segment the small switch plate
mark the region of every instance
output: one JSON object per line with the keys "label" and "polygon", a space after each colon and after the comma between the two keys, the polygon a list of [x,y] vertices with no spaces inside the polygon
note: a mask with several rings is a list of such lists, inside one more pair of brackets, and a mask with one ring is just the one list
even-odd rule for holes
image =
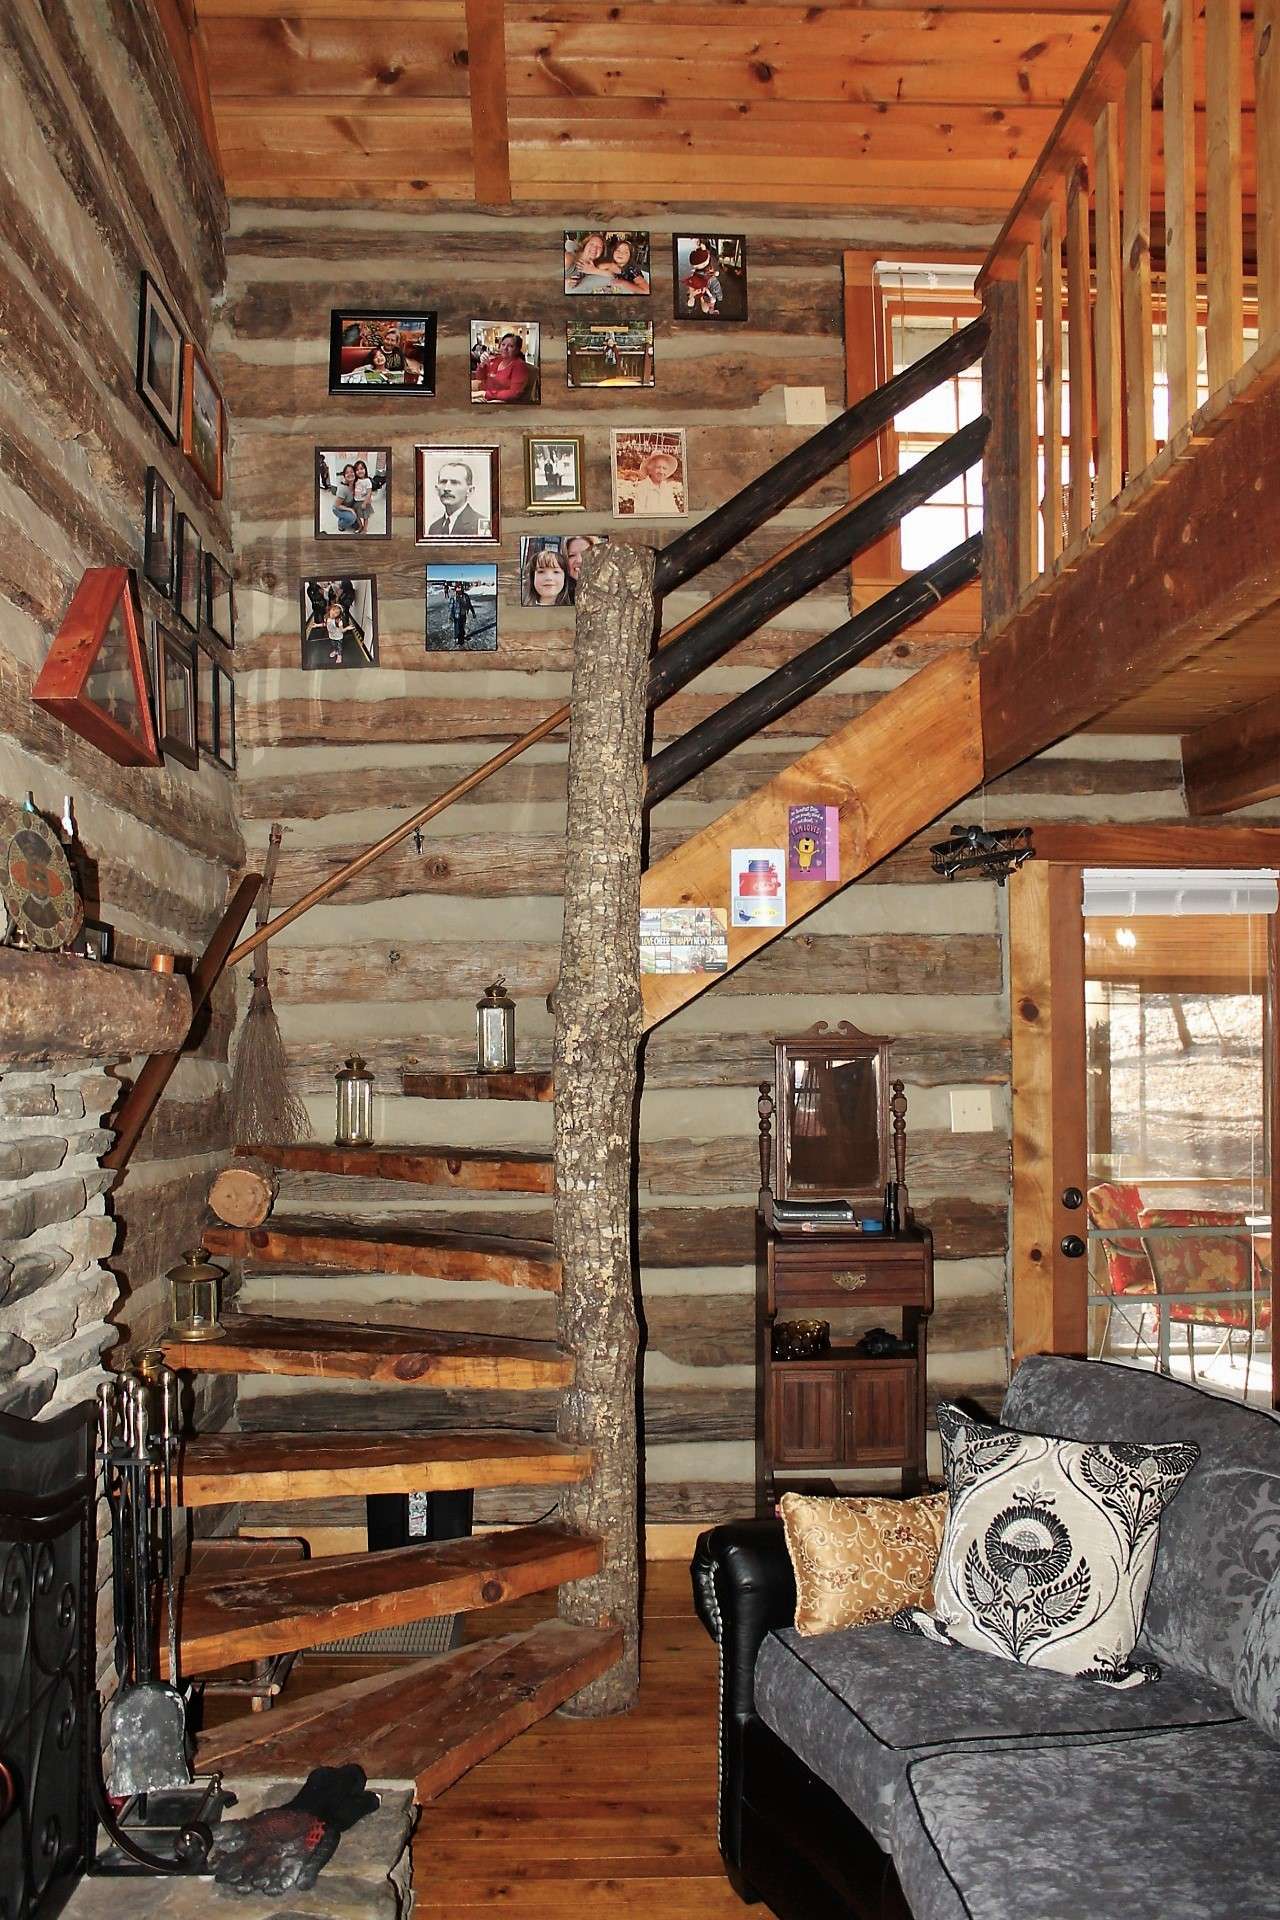
{"label": "small switch plate", "polygon": [[798,387],[784,386],[783,390],[785,423],[789,425],[800,426],[821,426],[827,423],[827,405],[824,387]]}
{"label": "small switch plate", "polygon": [[953,1089],[950,1093],[951,1131],[956,1132],[990,1132],[994,1126],[992,1094],[988,1088],[975,1088]]}

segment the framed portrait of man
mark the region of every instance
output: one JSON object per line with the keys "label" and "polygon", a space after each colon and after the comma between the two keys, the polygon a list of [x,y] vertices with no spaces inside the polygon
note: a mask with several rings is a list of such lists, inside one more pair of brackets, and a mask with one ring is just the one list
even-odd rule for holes
{"label": "framed portrait of man", "polygon": [[418,545],[444,547],[467,545],[497,546],[499,539],[500,505],[499,482],[499,449],[495,446],[454,446],[420,445],[415,448],[416,488],[416,539]]}

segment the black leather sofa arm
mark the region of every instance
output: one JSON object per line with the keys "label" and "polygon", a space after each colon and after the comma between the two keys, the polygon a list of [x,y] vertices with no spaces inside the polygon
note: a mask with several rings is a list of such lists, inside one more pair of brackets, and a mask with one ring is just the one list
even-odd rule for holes
{"label": "black leather sofa arm", "polygon": [[732,1877],[741,1867],[741,1827],[742,1745],[745,1728],[754,1716],[754,1669],[757,1653],[768,1631],[793,1623],[796,1601],[795,1585],[781,1522],[770,1519],[741,1521],[719,1526],[699,1536],[691,1566],[695,1611],[719,1649],[720,1675],[719,1779],[719,1846]]}

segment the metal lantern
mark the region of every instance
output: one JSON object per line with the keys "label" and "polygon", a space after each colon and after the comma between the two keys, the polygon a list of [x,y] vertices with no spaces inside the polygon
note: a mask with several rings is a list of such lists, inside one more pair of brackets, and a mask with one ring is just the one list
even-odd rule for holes
{"label": "metal lantern", "polygon": [[220,1291],[224,1270],[206,1259],[202,1249],[197,1248],[184,1253],[180,1261],[167,1272],[166,1277],[170,1285],[174,1336],[185,1341],[209,1340],[221,1336],[223,1329],[219,1321]]}
{"label": "metal lantern", "polygon": [[348,1058],[335,1076],[337,1097],[335,1143],[339,1145],[364,1146],[372,1144],[372,1092],[374,1075],[366,1068],[363,1058],[357,1054]]}
{"label": "metal lantern", "polygon": [[515,1067],[515,1005],[506,994],[504,977],[500,976],[485,989],[484,996],[477,1003],[477,1070],[482,1073],[511,1073]]}

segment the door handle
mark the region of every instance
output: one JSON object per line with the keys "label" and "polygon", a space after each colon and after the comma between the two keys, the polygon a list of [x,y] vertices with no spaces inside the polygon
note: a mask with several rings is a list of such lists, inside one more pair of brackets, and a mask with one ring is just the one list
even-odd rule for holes
{"label": "door handle", "polygon": [[848,1291],[856,1291],[866,1286],[869,1277],[866,1270],[841,1270],[833,1272],[832,1278],[836,1287]]}

